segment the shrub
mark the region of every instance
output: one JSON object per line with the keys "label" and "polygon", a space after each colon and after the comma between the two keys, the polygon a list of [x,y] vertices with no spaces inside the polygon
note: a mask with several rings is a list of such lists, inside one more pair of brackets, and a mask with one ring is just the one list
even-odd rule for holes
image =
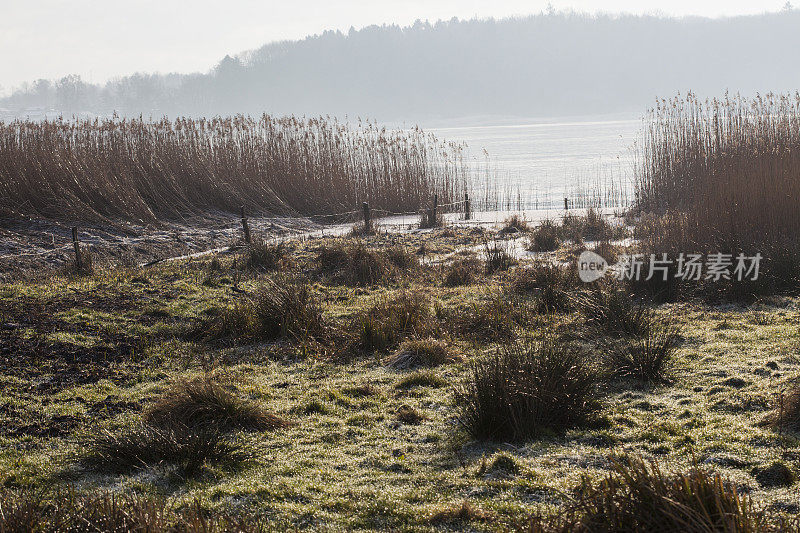
{"label": "shrub", "polygon": [[265,431],[288,426],[288,422],[273,414],[267,412],[254,403],[241,399],[228,391],[209,377],[204,377],[199,379],[179,381],[167,390],[146,414],[145,420],[149,425],[161,428],[167,428],[184,425],[191,429],[206,428],[213,428],[223,432],[238,429]]}
{"label": "shrub", "polygon": [[667,533],[690,532],[734,532],[738,533],[780,531],[785,520],[776,519],[772,524],[764,511],[757,511],[748,497],[739,495],[733,483],[725,481],[717,474],[712,475],[695,467],[685,474],[665,475],[654,461],[649,465],[639,458],[631,458],[624,462],[614,460],[612,473],[596,484],[585,479],[578,490],[576,499],[557,515],[549,519],[535,518],[527,525],[526,530],[544,532],[584,532],[655,531]]}
{"label": "shrub", "polygon": [[644,382],[652,382],[663,381],[669,371],[679,339],[679,330],[669,319],[657,325],[650,327],[648,332],[643,336],[626,339],[621,343],[616,344],[610,349],[609,360],[613,372],[619,375],[629,376]]}
{"label": "shrub", "polygon": [[438,331],[438,327],[433,318],[428,298],[419,293],[403,292],[396,297],[383,300],[361,315],[357,321],[361,348],[371,351],[383,351],[397,346],[403,339],[411,337],[424,337],[434,334]]}
{"label": "shrub", "polygon": [[397,351],[388,361],[388,365],[396,369],[405,369],[414,368],[422,366],[428,367],[432,367],[456,361],[461,358],[452,353],[444,342],[430,338],[425,339],[410,339],[403,342]]}
{"label": "shrub", "polygon": [[119,474],[146,467],[164,464],[177,465],[188,477],[196,474],[206,464],[236,463],[244,458],[243,449],[238,445],[224,440],[222,433],[214,428],[188,428],[184,426],[175,426],[163,429],[141,424],[123,431],[104,431],[85,443],[85,451],[81,458],[81,464],[85,467],[98,471]]}
{"label": "shrub", "polygon": [[561,240],[559,236],[559,231],[555,224],[549,220],[545,220],[533,231],[527,242],[526,249],[533,252],[548,252],[557,250],[561,244]]}
{"label": "shrub", "polygon": [[472,364],[468,377],[457,390],[455,395],[459,423],[474,438],[500,441],[519,441],[553,432],[559,432],[586,422],[595,406],[595,390],[596,376],[584,355],[576,350],[560,344],[553,337],[543,337],[526,346],[512,345],[501,352],[481,359]]}

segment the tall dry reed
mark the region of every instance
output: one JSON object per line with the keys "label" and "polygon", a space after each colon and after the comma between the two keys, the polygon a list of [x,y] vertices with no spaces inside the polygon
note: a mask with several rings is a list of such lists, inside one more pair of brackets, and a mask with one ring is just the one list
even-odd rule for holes
{"label": "tall dry reed", "polygon": [[786,279],[800,264],[800,110],[800,95],[767,95],[749,99],[738,96],[702,101],[691,95],[663,102],[650,112],[637,158],[636,202],[640,211],[658,214],[643,233],[653,252],[760,253],[765,256],[767,269],[783,283],[795,284],[796,279]]}
{"label": "tall dry reed", "polygon": [[265,115],[258,119],[243,116],[207,119],[150,120],[113,118],[35,121],[0,122],[0,213],[21,216],[41,216],[60,219],[151,221],[205,214],[211,211],[237,212],[242,204],[252,213],[326,215],[355,210],[365,200],[374,208],[390,211],[413,211],[427,205],[436,193],[441,205],[463,198],[468,173],[461,157],[462,146],[443,142],[420,129],[390,131],[372,122],[343,123],[331,118],[277,118]]}

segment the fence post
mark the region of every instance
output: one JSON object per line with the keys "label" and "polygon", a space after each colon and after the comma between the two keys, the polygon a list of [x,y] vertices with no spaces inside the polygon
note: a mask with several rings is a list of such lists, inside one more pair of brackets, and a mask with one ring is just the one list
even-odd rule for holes
{"label": "fence post", "polygon": [[369,206],[367,202],[362,202],[362,207],[364,222],[364,227],[365,231],[369,231],[371,227],[371,215]]}
{"label": "fence post", "polygon": [[244,239],[247,244],[251,244],[251,237],[250,230],[247,218],[245,214],[245,209],[243,205],[240,208],[243,231],[244,235]]}
{"label": "fence post", "polygon": [[564,199],[564,208],[566,212],[569,208],[568,203],[568,199],[566,196]]}
{"label": "fence post", "polygon": [[74,249],[76,266],[77,270],[82,268],[82,259],[79,240],[78,237],[78,227],[72,227],[72,240]]}
{"label": "fence post", "polygon": [[438,199],[438,194],[434,194],[431,215],[431,223],[434,227],[436,224],[437,217]]}
{"label": "fence post", "polygon": [[468,193],[465,192],[464,196],[465,212],[465,220],[470,220],[471,218],[471,207]]}

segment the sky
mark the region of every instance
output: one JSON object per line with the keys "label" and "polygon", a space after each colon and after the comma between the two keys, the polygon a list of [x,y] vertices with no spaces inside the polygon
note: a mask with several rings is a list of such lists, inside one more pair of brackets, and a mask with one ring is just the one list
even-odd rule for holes
{"label": "sky", "polygon": [[0,95],[5,95],[24,82],[42,78],[57,79],[68,74],[79,74],[84,80],[96,83],[135,72],[206,72],[227,54],[233,55],[276,40],[298,39],[330,29],[346,31],[351,27],[359,28],[373,24],[393,23],[408,25],[419,19],[433,22],[440,19],[503,17],[534,14],[547,10],[549,3],[555,10],[572,9],[583,12],[632,13],[657,13],[672,16],[696,15],[714,17],[777,11],[785,4],[785,0],[748,1],[736,0],[659,0],[489,0],[282,0],[276,1],[236,0],[0,0]]}

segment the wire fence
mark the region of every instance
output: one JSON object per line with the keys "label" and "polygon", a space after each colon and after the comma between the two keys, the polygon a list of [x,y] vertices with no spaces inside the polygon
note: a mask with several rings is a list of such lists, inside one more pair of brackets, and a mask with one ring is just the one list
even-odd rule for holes
{"label": "wire fence", "polygon": [[[228,232],[243,231],[245,238],[250,238],[250,228],[260,232],[265,232],[301,221],[306,220],[312,222],[324,220],[326,224],[316,230],[299,232],[299,236],[310,236],[318,232],[324,236],[326,227],[355,223],[362,221],[366,224],[380,224],[381,219],[416,216],[423,218],[427,215],[435,217],[440,213],[447,214],[462,213],[465,221],[469,221],[476,212],[471,211],[469,198],[445,204],[438,204],[435,199],[431,206],[413,211],[397,212],[384,209],[372,209],[365,203],[358,209],[336,213],[315,214],[298,216],[264,217],[249,218],[242,213],[241,217],[234,217],[208,225],[208,218],[192,217],[183,220],[184,224],[197,226],[198,230],[206,232],[223,231]],[[72,227],[73,241],[51,249],[15,253],[0,255],[0,260],[14,259],[28,257],[43,257],[62,252],[70,248],[80,249],[81,244],[95,245],[92,241],[81,240],[77,228]],[[196,230],[192,235],[188,232],[182,235],[179,230],[171,229],[161,233],[165,236],[173,236],[179,240],[196,235]],[[576,202],[564,198],[564,211],[575,208]],[[117,238],[117,242],[128,245],[135,244],[134,240],[122,237]],[[60,228],[69,229],[65,225],[54,221],[52,224]],[[206,253],[208,251],[199,251],[184,257]],[[158,233],[149,234],[154,238]],[[379,217],[373,219],[373,214]],[[487,222],[499,222],[497,220]],[[162,260],[156,260],[153,264]]]}

